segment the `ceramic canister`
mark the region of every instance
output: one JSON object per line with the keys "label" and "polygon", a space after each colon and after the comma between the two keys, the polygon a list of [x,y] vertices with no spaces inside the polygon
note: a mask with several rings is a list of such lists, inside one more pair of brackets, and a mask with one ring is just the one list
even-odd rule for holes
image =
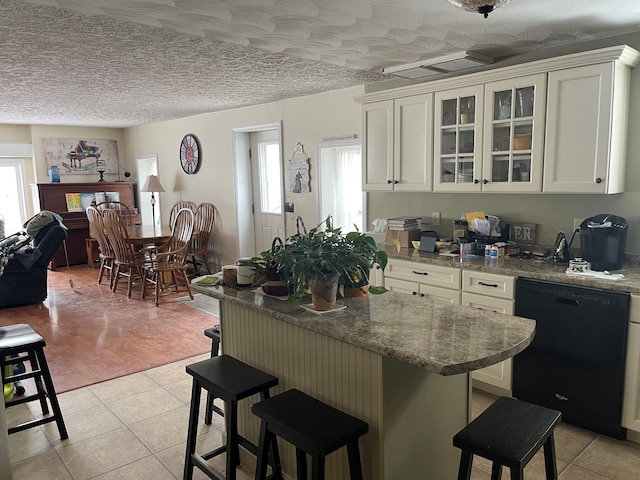
{"label": "ceramic canister", "polygon": [[572,272],[582,273],[587,271],[588,269],[588,262],[584,260],[581,258],[576,258],[569,261],[569,270]]}

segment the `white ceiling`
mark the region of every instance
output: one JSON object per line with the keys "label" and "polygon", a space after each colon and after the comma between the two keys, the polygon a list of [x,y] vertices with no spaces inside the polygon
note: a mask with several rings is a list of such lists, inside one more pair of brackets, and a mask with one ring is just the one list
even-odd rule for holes
{"label": "white ceiling", "polygon": [[640,31],[640,1],[628,0],[512,0],[489,15],[489,19],[457,9],[445,0],[0,0],[0,123],[126,127],[251,105],[388,79],[379,73],[383,67],[403,64],[464,50],[472,50],[498,58],[542,48]]}

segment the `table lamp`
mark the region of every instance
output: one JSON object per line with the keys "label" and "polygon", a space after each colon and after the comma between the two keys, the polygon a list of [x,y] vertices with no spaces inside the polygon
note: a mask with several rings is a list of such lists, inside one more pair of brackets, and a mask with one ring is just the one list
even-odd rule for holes
{"label": "table lamp", "polygon": [[162,186],[159,181],[158,176],[154,175],[148,175],[146,180],[144,184],[140,190],[142,192],[147,192],[151,193],[152,219],[155,234],[155,223],[156,225],[155,216],[155,205],[156,201],[155,199],[154,192],[166,192]]}

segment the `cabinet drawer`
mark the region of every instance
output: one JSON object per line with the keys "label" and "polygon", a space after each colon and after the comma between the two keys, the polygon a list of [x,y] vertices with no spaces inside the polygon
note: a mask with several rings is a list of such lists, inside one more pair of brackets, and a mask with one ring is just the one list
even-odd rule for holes
{"label": "cabinet drawer", "polygon": [[390,259],[385,270],[385,278],[392,278],[415,282],[425,285],[431,285],[444,288],[459,290],[461,283],[461,270],[454,268],[444,267],[409,261]]}
{"label": "cabinet drawer", "polygon": [[399,292],[401,293],[417,295],[419,291],[419,283],[413,282],[391,278],[387,275],[385,275],[385,288],[390,291]]}
{"label": "cabinet drawer", "polygon": [[454,290],[443,288],[426,285],[420,285],[420,295],[430,299],[434,301],[449,304],[454,304],[459,305],[461,302],[461,292],[458,290]]}
{"label": "cabinet drawer", "polygon": [[492,274],[483,272],[464,270],[462,273],[462,291],[513,300],[514,299],[515,277]]}
{"label": "cabinet drawer", "polygon": [[462,291],[462,305],[470,306],[474,308],[512,315],[514,314],[514,300],[492,297]]}

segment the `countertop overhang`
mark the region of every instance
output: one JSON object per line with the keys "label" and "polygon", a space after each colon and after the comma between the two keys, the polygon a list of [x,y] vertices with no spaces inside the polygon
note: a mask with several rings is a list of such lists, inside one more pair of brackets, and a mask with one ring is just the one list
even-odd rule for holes
{"label": "countertop overhang", "polygon": [[[256,310],[263,314],[421,368],[444,376],[465,373],[498,363],[524,350],[533,340],[535,329],[535,320],[475,309],[459,305],[446,305],[424,298],[393,292],[339,300],[348,308],[320,315],[309,312],[300,306],[278,298],[274,298],[249,290],[239,290],[222,286],[203,286],[192,283],[192,289],[197,292]],[[310,303],[308,296],[301,301]]]}

